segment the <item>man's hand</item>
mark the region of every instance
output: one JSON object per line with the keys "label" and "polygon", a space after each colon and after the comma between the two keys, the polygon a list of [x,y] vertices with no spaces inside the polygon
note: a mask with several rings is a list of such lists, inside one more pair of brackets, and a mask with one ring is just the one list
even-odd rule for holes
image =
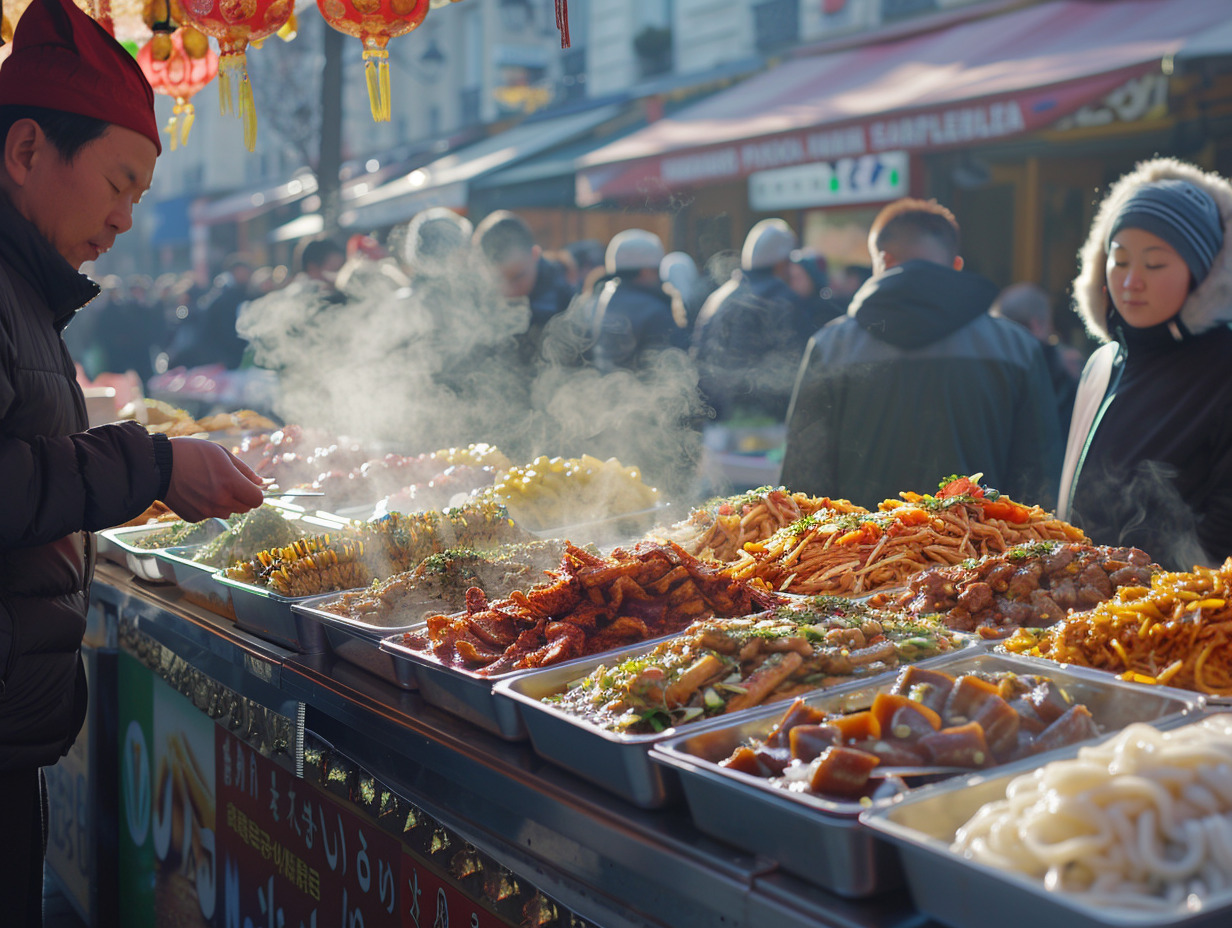
{"label": "man's hand", "polygon": [[164,502],[181,518],[191,522],[210,517],[223,517],[239,512],[246,512],[260,505],[264,497],[261,480],[250,468],[219,445],[203,439],[179,437],[171,439],[173,465],[170,485]]}

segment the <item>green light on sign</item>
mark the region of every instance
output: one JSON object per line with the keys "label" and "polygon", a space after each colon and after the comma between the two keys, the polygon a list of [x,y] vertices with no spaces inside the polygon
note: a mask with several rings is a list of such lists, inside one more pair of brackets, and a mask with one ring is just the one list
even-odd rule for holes
{"label": "green light on sign", "polygon": [[840,184],[839,180],[837,176],[831,176],[829,183],[829,187],[832,192],[838,192],[840,188]]}
{"label": "green light on sign", "polygon": [[890,171],[890,187],[898,187],[900,182],[900,176],[898,171],[895,169]]}

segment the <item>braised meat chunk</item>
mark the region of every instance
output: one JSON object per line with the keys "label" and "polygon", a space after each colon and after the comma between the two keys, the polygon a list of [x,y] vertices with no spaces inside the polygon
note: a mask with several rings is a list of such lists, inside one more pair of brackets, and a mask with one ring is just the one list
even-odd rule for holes
{"label": "braised meat chunk", "polygon": [[1061,620],[1070,609],[1084,610],[1110,599],[1119,587],[1147,585],[1158,568],[1141,549],[1080,544],[1041,543],[1011,548],[1003,554],[989,556],[951,566],[933,568],[911,578],[908,590],[892,600],[895,606],[915,615],[940,614],[951,629],[970,632],[975,630],[986,637],[1003,637],[1019,627],[1047,627]]}

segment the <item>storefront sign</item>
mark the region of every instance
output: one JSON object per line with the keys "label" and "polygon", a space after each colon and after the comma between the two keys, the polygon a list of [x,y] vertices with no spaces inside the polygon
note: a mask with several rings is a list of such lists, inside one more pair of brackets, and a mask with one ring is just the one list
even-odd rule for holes
{"label": "storefront sign", "polygon": [[[697,147],[585,168],[577,176],[577,203],[587,207],[607,198],[655,195],[677,189],[738,180],[764,171],[885,153],[927,151],[997,141],[1051,126],[1063,117],[1125,83],[1128,77],[1141,77],[1144,65],[1052,86],[1034,88],[998,97],[962,101],[948,106],[853,120],[844,124],[803,128],[739,142]],[[698,126],[698,141],[704,140],[704,130]],[[684,137],[685,124],[675,136]]]}
{"label": "storefront sign", "polygon": [[764,212],[813,207],[890,201],[905,196],[908,189],[909,155],[902,150],[852,158],[845,158],[755,173],[749,177],[749,203],[753,211]]}
{"label": "storefront sign", "polygon": [[1168,110],[1169,77],[1162,73],[1146,74],[1128,81],[1102,99],[1099,103],[1083,107],[1073,114],[1059,121],[1053,128],[1060,131],[1098,127],[1121,123],[1132,123],[1166,118]]}

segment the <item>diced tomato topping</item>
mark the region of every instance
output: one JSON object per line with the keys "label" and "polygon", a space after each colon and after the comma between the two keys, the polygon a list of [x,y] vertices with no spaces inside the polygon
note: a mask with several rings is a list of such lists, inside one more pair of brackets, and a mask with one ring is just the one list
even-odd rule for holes
{"label": "diced tomato topping", "polygon": [[935,495],[939,498],[967,495],[976,498],[982,498],[985,494],[981,487],[966,477],[962,477],[946,485]]}
{"label": "diced tomato topping", "polygon": [[1024,506],[1002,499],[991,501],[986,501],[982,503],[986,517],[998,519],[1013,523],[1020,524],[1028,522],[1030,518],[1030,511]]}

